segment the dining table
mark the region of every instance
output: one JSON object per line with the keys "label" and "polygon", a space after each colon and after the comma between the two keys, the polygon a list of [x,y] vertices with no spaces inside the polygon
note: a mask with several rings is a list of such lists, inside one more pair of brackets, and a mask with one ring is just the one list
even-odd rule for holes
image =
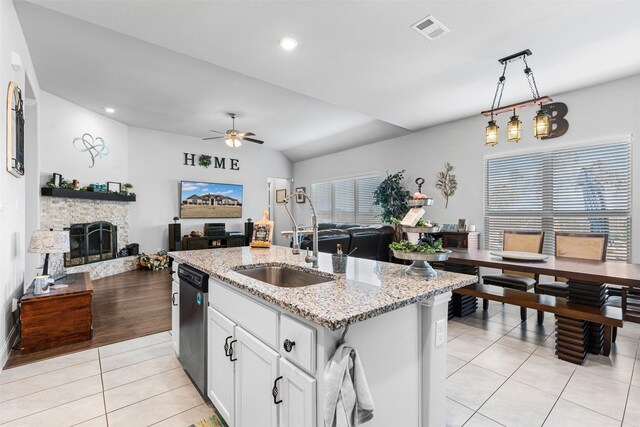
{"label": "dining table", "polygon": [[[545,255],[539,260],[526,260],[500,256],[501,252],[469,248],[470,249],[452,249],[447,262],[442,266],[447,270],[478,274],[479,267],[525,272],[565,279],[568,286],[567,302],[577,305],[581,304],[603,308],[607,302],[607,284],[640,290],[640,264],[614,261],[595,261]],[[574,319],[566,319],[556,315],[556,342],[564,336],[575,340],[575,330],[584,331],[586,344],[588,352],[598,354],[603,351],[605,340],[611,338],[605,335],[604,325],[586,321],[578,322]],[[459,316],[470,315],[477,307],[477,298],[465,295],[454,295],[449,311]]]}

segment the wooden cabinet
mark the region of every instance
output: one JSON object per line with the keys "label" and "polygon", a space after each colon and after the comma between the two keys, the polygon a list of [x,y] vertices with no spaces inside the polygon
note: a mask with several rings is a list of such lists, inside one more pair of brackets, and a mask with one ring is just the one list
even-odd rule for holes
{"label": "wooden cabinet", "polygon": [[92,299],[93,287],[89,273],[84,273],[73,273],[56,282],[56,285],[66,285],[66,287],[51,291],[47,294],[34,295],[34,284],[29,287],[21,299],[21,353],[29,353],[82,341],[90,340],[92,335]]}
{"label": "wooden cabinet", "polygon": [[232,345],[237,348],[235,340],[235,323],[210,306],[208,312],[208,365],[207,394],[211,401],[230,427],[234,426],[235,373],[235,366],[238,356],[228,352]]}
{"label": "wooden cabinet", "polygon": [[479,249],[479,232],[439,232],[432,235],[437,238],[442,238],[444,248],[472,248]]}
{"label": "wooden cabinet", "polygon": [[179,280],[177,276],[178,263],[174,263],[172,267],[173,271],[172,276],[172,321],[171,325],[172,344],[175,352],[178,357],[179,355],[179,342],[180,320],[180,309],[179,305],[180,297],[180,289]]}
{"label": "wooden cabinet", "polygon": [[305,373],[287,361],[281,358],[279,363],[281,380],[278,383],[278,385],[282,402],[279,406],[280,414],[280,427],[284,427],[315,426],[316,416],[316,380]]}
{"label": "wooden cabinet", "polygon": [[244,242],[245,238],[244,235],[240,235],[232,234],[234,235],[229,235],[213,237],[212,236],[194,237],[187,237],[189,236],[182,237],[181,245],[183,250],[188,250],[211,249],[227,247],[237,247],[244,246]]}

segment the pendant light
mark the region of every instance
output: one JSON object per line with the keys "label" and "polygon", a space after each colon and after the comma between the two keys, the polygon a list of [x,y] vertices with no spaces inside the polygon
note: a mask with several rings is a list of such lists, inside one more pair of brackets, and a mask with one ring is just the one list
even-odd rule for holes
{"label": "pendant light", "polygon": [[485,146],[494,146],[498,144],[498,133],[499,127],[496,123],[492,116],[490,121],[488,122],[488,126],[486,127],[485,140]]}
{"label": "pendant light", "polygon": [[541,139],[550,136],[550,116],[542,110],[542,104],[540,104],[540,110],[537,111],[536,115],[533,120],[534,122],[534,135],[537,139]]}
{"label": "pendant light", "polygon": [[[483,115],[492,117],[485,129],[485,146],[494,146],[498,144],[498,131],[499,127],[494,119],[494,116],[508,111],[513,111],[507,126],[507,142],[519,142],[522,136],[522,123],[516,113],[516,109],[527,107],[535,105],[539,105],[539,109],[534,118],[534,136],[538,139],[553,137],[558,135],[552,136],[553,119],[549,113],[547,113],[543,105],[554,101],[548,96],[541,97],[539,93],[533,72],[527,63],[527,56],[531,56],[532,52],[528,49],[498,60],[503,66],[503,71],[498,81],[491,108],[492,109],[482,112]],[[532,95],[532,99],[504,106],[500,106],[506,80],[505,75],[508,63],[513,62],[521,59],[525,65],[524,72]],[[555,133],[557,128],[553,128]]]}
{"label": "pendant light", "polygon": [[521,138],[521,126],[522,122],[519,120],[519,116],[515,114],[515,107],[513,110],[513,114],[510,119],[507,126],[507,142],[518,142]]}

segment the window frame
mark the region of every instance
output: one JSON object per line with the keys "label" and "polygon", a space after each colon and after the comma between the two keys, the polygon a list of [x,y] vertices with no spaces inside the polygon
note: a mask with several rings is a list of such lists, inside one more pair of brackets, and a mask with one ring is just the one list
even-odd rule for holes
{"label": "window frame", "polygon": [[[372,217],[372,220],[378,218],[378,222],[358,222],[358,218],[364,216],[358,209],[361,199],[359,193],[359,180],[370,178],[376,178],[379,184],[381,181],[381,173],[377,171],[362,174],[334,177],[326,179],[313,181],[311,184],[311,195],[317,206],[321,205],[324,201],[319,200],[316,186],[324,184],[329,184],[330,198],[330,219],[318,214],[318,222],[343,223],[357,223],[363,225],[373,225],[380,222],[380,208],[372,204],[371,207],[375,212]],[[335,206],[335,183],[349,181],[353,182],[353,190],[354,194],[353,201],[353,220],[346,221],[343,219],[337,220]]]}
{"label": "window frame", "polygon": [[[498,239],[494,234],[507,229],[507,224],[496,224],[492,226],[490,222],[500,222],[500,218],[504,218],[503,223],[508,223],[511,218],[522,218],[524,223],[527,218],[540,220],[540,227],[545,233],[544,253],[553,255],[555,250],[554,231],[574,231],[576,230],[559,228],[556,224],[559,219],[565,218],[577,224],[580,219],[593,217],[622,222],[626,227],[626,258],[622,259],[617,250],[615,254],[608,251],[607,260],[631,262],[632,258],[633,230],[632,218],[633,210],[633,145],[629,136],[625,136],[605,141],[597,141],[556,146],[544,149],[537,148],[487,155],[483,156],[483,199],[484,245],[485,249],[500,250],[502,236]],[[599,211],[590,211],[586,209],[572,210],[554,206],[554,198],[562,191],[559,185],[555,185],[555,179],[545,178],[540,184],[542,206],[540,210],[534,209],[505,210],[501,212],[495,209],[489,209],[490,188],[489,175],[490,162],[501,159],[515,158],[540,155],[542,163],[540,167],[544,177],[552,171],[554,153],[568,153],[583,148],[587,150],[605,150],[610,146],[612,151],[625,149],[625,168],[628,164],[628,174],[625,178],[626,203],[627,207],[623,209],[614,209]],[[615,224],[614,229],[620,225]]]}

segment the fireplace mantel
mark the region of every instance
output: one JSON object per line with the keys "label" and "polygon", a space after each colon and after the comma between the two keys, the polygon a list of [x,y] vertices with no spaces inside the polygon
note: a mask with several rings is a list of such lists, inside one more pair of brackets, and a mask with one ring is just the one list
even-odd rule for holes
{"label": "fireplace mantel", "polygon": [[44,196],[67,198],[87,199],[108,201],[131,202],[136,202],[136,195],[123,195],[119,194],[102,192],[82,191],[54,188],[43,187],[41,190],[41,195]]}

